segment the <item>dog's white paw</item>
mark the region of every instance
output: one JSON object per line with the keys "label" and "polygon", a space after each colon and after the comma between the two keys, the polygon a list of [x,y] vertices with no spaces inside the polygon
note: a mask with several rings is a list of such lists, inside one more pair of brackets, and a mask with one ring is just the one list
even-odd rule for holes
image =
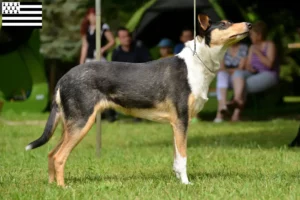
{"label": "dog's white paw", "polygon": [[64,189],[73,189],[70,185],[66,185],[65,187],[64,185]]}
{"label": "dog's white paw", "polygon": [[191,181],[190,183],[187,176],[187,173],[185,172],[181,172],[174,169],[175,174],[177,179],[181,180],[181,183],[187,185],[192,185]]}
{"label": "dog's white paw", "polygon": [[193,185],[193,183],[188,181],[182,181],[182,184],[187,185]]}
{"label": "dog's white paw", "polygon": [[191,184],[190,183],[186,174],[181,174],[181,180],[182,184],[189,185],[187,184]]}
{"label": "dog's white paw", "polygon": [[179,172],[174,171],[175,174],[177,179],[180,179],[181,177]]}

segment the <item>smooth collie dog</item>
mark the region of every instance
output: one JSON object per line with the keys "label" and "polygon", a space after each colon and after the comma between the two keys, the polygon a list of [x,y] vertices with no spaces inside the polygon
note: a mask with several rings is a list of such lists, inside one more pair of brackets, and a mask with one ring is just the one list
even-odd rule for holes
{"label": "smooth collie dog", "polygon": [[[73,68],[59,80],[55,89],[55,94],[51,112],[42,135],[39,139],[28,144],[26,150],[33,149],[45,144],[51,137],[60,119],[63,124],[63,134],[59,144],[48,154],[49,182],[56,180],[59,186],[65,186],[64,177],[64,169],[66,161],[73,148],[82,140],[95,122],[96,114],[107,109],[113,109],[135,117],[161,122],[169,122],[173,128],[174,142],[174,158],[173,169],[178,179],[184,184],[189,184],[187,173],[187,133],[189,122],[204,106],[207,100],[208,89],[220,66],[220,62],[229,46],[248,36],[251,24],[246,22],[234,23],[224,20],[213,24],[206,14],[199,14],[197,18],[199,23],[199,32],[195,39],[186,43],[184,49],[176,56],[144,63],[102,62],[95,61],[79,65]],[[194,55],[194,41],[196,46]]]}

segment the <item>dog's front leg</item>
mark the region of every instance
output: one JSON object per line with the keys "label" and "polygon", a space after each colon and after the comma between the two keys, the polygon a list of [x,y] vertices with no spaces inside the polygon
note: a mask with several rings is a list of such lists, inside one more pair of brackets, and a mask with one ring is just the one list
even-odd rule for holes
{"label": "dog's front leg", "polygon": [[173,170],[175,171],[176,177],[180,179],[183,184],[188,184],[190,183],[187,176],[187,154],[186,150],[187,146],[187,123],[184,122],[184,120],[177,120],[171,124],[173,128],[174,140],[174,157]]}

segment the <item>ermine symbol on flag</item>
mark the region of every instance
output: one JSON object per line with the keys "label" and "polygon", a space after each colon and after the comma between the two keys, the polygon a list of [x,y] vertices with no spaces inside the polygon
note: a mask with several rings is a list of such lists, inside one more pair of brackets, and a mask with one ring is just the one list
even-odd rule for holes
{"label": "ermine symbol on flag", "polygon": [[2,2],[2,26],[5,27],[9,26],[12,27],[27,27],[38,28],[42,28],[42,3],[40,2]]}

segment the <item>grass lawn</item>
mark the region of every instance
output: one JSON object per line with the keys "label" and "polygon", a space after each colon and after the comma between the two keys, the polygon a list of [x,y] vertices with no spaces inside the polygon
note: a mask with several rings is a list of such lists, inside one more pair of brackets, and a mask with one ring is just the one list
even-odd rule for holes
{"label": "grass lawn", "polygon": [[172,172],[173,153],[171,128],[167,124],[148,123],[144,122],[139,124],[121,121],[111,124],[103,122],[103,147],[101,159],[95,157],[95,129],[93,128],[90,132],[71,154],[67,162],[65,172],[66,184],[71,187],[65,189],[59,188],[54,184],[48,185],[47,180],[47,153],[54,147],[60,136],[60,126],[49,142],[40,148],[27,152],[24,149],[27,144],[41,135],[44,124],[20,124],[26,120],[45,120],[48,115],[20,115],[6,114],[1,116],[1,119],[12,120],[18,120],[18,123],[8,125],[0,120],[0,199],[81,199],[213,199],[298,199],[300,195],[300,152],[296,149],[289,149],[285,146],[294,138],[300,122],[296,120],[275,119],[270,121],[215,124],[208,122],[199,122],[191,125],[189,130],[188,151],[188,175],[193,185],[184,186],[179,183]]}

